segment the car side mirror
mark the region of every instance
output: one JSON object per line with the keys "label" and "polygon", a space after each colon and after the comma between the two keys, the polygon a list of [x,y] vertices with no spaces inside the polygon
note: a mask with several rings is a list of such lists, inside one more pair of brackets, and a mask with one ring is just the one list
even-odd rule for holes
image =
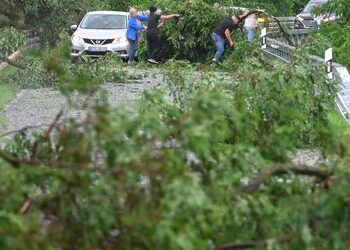
{"label": "car side mirror", "polygon": [[77,30],[78,26],[76,25],[71,25],[70,29],[73,31]]}

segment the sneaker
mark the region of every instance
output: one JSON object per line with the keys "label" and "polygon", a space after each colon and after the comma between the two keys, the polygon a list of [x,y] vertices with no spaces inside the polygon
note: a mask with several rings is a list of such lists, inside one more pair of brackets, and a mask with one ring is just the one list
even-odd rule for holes
{"label": "sneaker", "polygon": [[158,62],[153,59],[148,59],[148,62],[154,64],[158,64]]}
{"label": "sneaker", "polygon": [[215,58],[213,58],[212,61],[212,63],[218,64],[219,63],[217,59]]}

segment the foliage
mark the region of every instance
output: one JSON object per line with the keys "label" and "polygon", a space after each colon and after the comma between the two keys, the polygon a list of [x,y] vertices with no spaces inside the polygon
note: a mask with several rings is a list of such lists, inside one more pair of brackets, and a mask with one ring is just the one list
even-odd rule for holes
{"label": "foliage", "polygon": [[[8,102],[12,100],[12,99],[16,94],[16,89],[13,85],[9,84],[8,77],[11,74],[17,70],[17,69],[11,66],[7,66],[2,70],[0,72],[0,94],[1,92],[0,99],[0,110],[3,110],[5,106]],[[1,125],[1,121],[0,123]]]}
{"label": "foliage", "polygon": [[[217,72],[203,70],[199,64],[195,67],[187,62],[171,60],[165,66],[163,72],[167,88],[148,91],[132,108],[136,109],[132,116],[129,110],[109,106],[100,85],[107,81],[123,81],[125,77],[118,60],[111,55],[95,62],[83,57],[79,64],[67,64],[69,59],[67,37],[57,35],[60,46],[54,50],[41,52],[22,61],[29,67],[17,76],[18,82],[47,84],[48,79],[68,97],[79,94],[84,101],[71,104],[86,114],[81,120],[67,119],[60,113],[45,131],[29,134],[22,131],[0,151],[0,249],[167,249],[171,250],[224,249],[238,248],[236,243],[245,243],[261,249],[346,249],[350,243],[349,176],[349,130],[342,132],[343,126],[331,121],[328,114],[334,111],[333,102],[337,87],[329,84],[324,76],[313,73],[306,61],[300,60],[297,65],[287,66],[261,60],[258,52],[241,37],[237,37],[237,47],[226,55],[225,62],[216,68]],[[210,48],[210,25],[218,21],[222,13],[213,11],[209,5],[197,0],[188,0],[182,5],[173,1],[159,0],[158,5],[166,11],[183,13],[183,19],[169,21],[163,31],[169,45],[178,51],[177,57],[195,60],[204,59]],[[317,147],[327,158],[315,168],[292,165],[289,155],[298,149]],[[63,3],[52,1],[47,8]],[[41,9],[39,1],[31,7]],[[196,37],[199,45],[193,45]],[[180,36],[185,38],[178,43]]]}
{"label": "foliage", "polygon": [[287,1],[259,0],[248,1],[236,0],[226,0],[220,1],[213,0],[209,1],[206,1],[212,4],[215,2],[219,2],[223,5],[230,6],[236,6],[249,8],[253,8],[260,7],[265,9],[270,13],[277,16],[292,16],[299,12],[300,8],[303,8],[308,1],[309,0],[291,0]]}
{"label": "foliage", "polygon": [[80,1],[70,0],[55,1],[47,0],[35,0],[23,1],[19,0],[11,1],[3,0],[6,7],[5,9],[1,8],[0,14],[6,14],[4,15],[13,21],[4,25],[9,24],[19,27],[24,26],[17,24],[23,22],[26,26],[39,27],[43,30],[43,43],[52,46],[56,44],[59,35],[63,29],[68,29],[71,25],[80,21],[87,11],[104,8],[108,6],[103,2],[87,0]]}
{"label": "foliage", "polygon": [[[83,76],[88,78],[83,80],[85,80],[94,78],[100,84],[111,82],[124,83],[127,77],[125,73],[119,70],[120,64],[117,63],[120,59],[112,55],[111,56],[107,56],[98,61],[94,61],[87,57],[82,57],[78,64],[66,64],[66,69],[71,76]],[[65,84],[64,80],[58,79],[56,75],[47,70],[48,65],[44,62],[43,62],[41,57],[23,57],[20,61],[26,65],[26,70],[16,72],[15,74],[10,76],[10,79],[13,84],[17,85],[21,88],[29,89],[47,87],[58,87],[63,84]],[[114,63],[115,68],[110,68]]]}
{"label": "foliage", "polygon": [[213,10],[210,4],[197,0],[188,0],[180,2],[167,0],[159,0],[156,5],[165,13],[177,13],[181,15],[181,18],[170,20],[168,20],[162,29],[162,40],[167,40],[163,45],[161,53],[163,57],[167,58],[171,52],[175,52],[175,57],[179,59],[184,59],[192,61],[196,61],[205,59],[210,48],[212,48],[212,43],[210,36],[214,27],[224,16],[223,12]]}
{"label": "foliage", "polygon": [[[198,55],[191,55],[191,60],[198,57],[210,44],[210,34],[212,29],[220,19],[220,15],[211,8],[212,1],[189,0],[184,2],[178,1],[160,0],[155,3],[148,1],[141,1],[137,0],[123,1],[106,0],[100,1],[85,0],[81,1],[70,0],[58,1],[44,0],[16,1],[1,0],[0,21],[0,27],[6,25],[12,25],[19,28],[23,28],[29,26],[41,28],[43,41],[45,45],[53,46],[56,45],[60,32],[65,29],[68,30],[70,25],[78,23],[87,11],[105,9],[127,11],[129,7],[136,6],[143,10],[148,9],[149,5],[156,4],[165,12],[178,12],[183,13],[183,17],[176,22],[168,21],[172,24],[165,28],[164,39],[168,40],[168,45],[176,49],[180,46],[185,46],[185,51],[180,54],[178,58],[183,58],[185,53],[198,49]],[[269,12],[278,15],[290,15],[294,7],[303,1],[297,0],[295,1],[280,2],[270,1],[251,1],[248,3],[245,1],[226,1],[221,3],[229,6],[236,5],[250,8],[254,8],[258,6],[266,8]],[[198,37],[198,45],[195,44]],[[168,56],[164,55],[165,59]],[[4,22],[1,22],[2,18]]]}
{"label": "foliage", "polygon": [[[228,242],[254,242],[262,248],[283,249],[325,249],[344,248],[349,244],[348,217],[349,175],[348,168],[337,167],[346,162],[349,150],[345,137],[341,147],[327,148],[328,155],[337,159],[313,171],[321,177],[293,175],[287,155],[298,147],[323,146],[336,139],[328,132],[333,130],[327,118],[336,89],[331,88],[324,77],[312,74],[304,64],[287,68],[279,64],[267,66],[258,60],[250,59],[241,65],[238,86],[223,80],[211,72],[199,72],[186,62],[171,61],[166,65],[164,73],[168,85],[167,89],[147,92],[139,103],[136,115],[131,116],[123,109],[109,107],[103,96],[90,102],[85,121],[72,120],[57,129],[55,121],[50,127],[54,130],[29,136],[21,134],[5,152],[0,150],[0,157],[7,160],[0,164],[0,202],[0,239],[1,249],[186,249],[214,249]],[[48,69],[54,71],[57,76],[67,80],[67,86],[73,86],[79,78],[63,68],[56,55],[52,55]],[[95,91],[95,78],[88,75],[79,83]],[[262,170],[261,183],[246,188],[245,184]],[[277,178],[271,169],[285,173]]]}
{"label": "foliage", "polygon": [[75,64],[70,64],[69,43],[69,39],[64,32],[62,33],[59,42],[59,46],[52,50],[33,51],[20,58],[19,60],[25,67],[25,69],[10,76],[11,82],[21,88],[60,87],[67,84],[66,79],[61,79],[58,75],[51,72],[52,62],[59,63],[63,71],[67,72],[68,77],[77,77],[77,79],[85,80],[94,80],[97,86],[98,85],[110,82],[116,82],[121,83],[125,82],[127,77],[125,73],[120,70],[121,60],[117,55],[111,54],[104,57],[98,60],[94,60],[84,56],[80,58],[79,62]]}
{"label": "foliage", "polygon": [[0,58],[4,58],[9,56],[12,53],[23,46],[24,44],[24,38],[23,34],[22,34],[15,29],[11,27],[12,28],[6,28],[0,29]]}
{"label": "foliage", "polygon": [[348,52],[350,48],[350,26],[348,22],[328,22],[330,23],[325,23],[321,25],[319,31],[312,35],[312,42],[306,46],[313,52],[316,51],[317,54],[323,56],[324,50],[332,46],[334,53],[334,57],[336,62],[342,64],[349,69],[350,67],[350,57],[348,56]]}
{"label": "foliage", "polygon": [[[161,38],[162,44],[160,52],[163,60],[166,59],[173,58],[198,62],[199,61],[208,61],[212,58],[212,54],[214,49],[210,36],[215,26],[226,17],[235,13],[228,13],[228,11],[220,10],[214,10],[211,4],[207,4],[206,2],[193,0],[189,1],[179,2],[167,0],[159,0],[156,5],[165,13],[177,13],[181,14],[181,17],[177,19],[167,21],[161,29]],[[244,49],[249,49],[249,46],[244,42],[243,42],[241,29],[237,29],[232,35],[237,42],[236,44],[235,53],[229,53],[239,61],[243,58],[241,53],[236,53],[238,50],[249,55],[249,51],[244,52]],[[235,5],[253,8],[260,6],[257,2],[252,2],[241,4],[229,2],[225,5],[230,6]],[[278,3],[266,3],[275,6],[275,8],[267,8],[268,13],[275,13]],[[140,56],[145,55],[146,44],[142,45]],[[285,5],[283,8],[287,9]]]}
{"label": "foliage", "polygon": [[[248,43],[246,39],[246,32],[236,32],[234,38],[235,44],[234,48],[227,48],[224,55],[223,59],[222,68],[228,71],[238,70],[242,65],[248,63],[247,59],[255,58],[257,59],[261,59],[261,51],[257,48],[259,48],[259,42],[258,34],[255,34],[255,39],[253,43]],[[256,33],[259,33],[258,29]]]}
{"label": "foliage", "polygon": [[147,10],[153,3],[154,5],[154,1],[148,0],[131,0],[123,1],[107,0],[108,7],[114,10],[123,11],[128,11],[130,7],[136,7],[140,10]]}
{"label": "foliage", "polygon": [[[268,1],[257,0],[253,1],[231,0],[224,0],[220,1],[214,0],[206,0],[202,2],[212,5],[216,2],[218,2],[223,6],[234,6],[250,8],[262,7],[272,14],[276,15],[283,16],[293,15],[299,12],[300,8],[303,8],[308,1],[309,0],[300,0],[280,1],[266,0]],[[113,9],[118,10],[127,11],[129,7],[134,6],[138,7],[138,8],[143,10],[154,4],[154,1],[146,0],[148,1],[140,0],[133,0],[123,1],[107,0],[107,4]]]}
{"label": "foliage", "polygon": [[29,88],[33,89],[43,87],[51,87],[55,86],[58,82],[57,78],[51,73],[47,72],[43,65],[42,60],[38,58],[26,57],[22,57],[20,60],[23,65],[25,65],[25,69],[16,72],[12,75],[9,76],[10,82],[20,88],[28,89]]}
{"label": "foliage", "polygon": [[320,7],[320,8],[315,11],[317,15],[318,14],[327,14],[332,15],[330,14],[335,14],[340,17],[344,18],[345,20],[350,21],[350,2],[347,0],[330,0],[325,4]]}

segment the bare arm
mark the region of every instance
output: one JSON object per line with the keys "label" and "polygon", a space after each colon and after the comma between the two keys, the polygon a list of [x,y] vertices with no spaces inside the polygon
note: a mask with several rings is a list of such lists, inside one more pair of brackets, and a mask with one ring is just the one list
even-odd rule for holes
{"label": "bare arm", "polygon": [[169,15],[161,15],[160,19],[171,19],[175,17],[179,17],[181,15],[177,14],[173,14]]}
{"label": "bare arm", "polygon": [[263,9],[258,8],[254,10],[253,10],[239,16],[239,17],[241,21],[245,20],[248,16],[261,13],[265,13],[265,10]]}
{"label": "bare arm", "polygon": [[241,15],[239,15],[239,17],[242,21],[243,20],[247,18],[249,16],[255,13],[249,12]]}
{"label": "bare arm", "polygon": [[233,47],[234,43],[231,37],[231,33],[228,28],[227,30],[226,28],[225,35],[226,37],[229,42],[230,46]]}

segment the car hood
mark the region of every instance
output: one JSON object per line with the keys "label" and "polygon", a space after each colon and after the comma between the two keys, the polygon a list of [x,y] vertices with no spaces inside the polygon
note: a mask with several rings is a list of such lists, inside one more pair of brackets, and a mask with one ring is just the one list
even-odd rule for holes
{"label": "car hood", "polygon": [[121,37],[124,37],[126,34],[126,29],[110,29],[106,30],[100,29],[80,29],[79,27],[79,29],[75,31],[73,35],[78,36],[82,38],[95,39],[102,39],[100,40],[107,39],[113,39]]}
{"label": "car hood", "polygon": [[309,13],[301,13],[296,16],[299,17],[305,20],[312,20],[315,18]]}

